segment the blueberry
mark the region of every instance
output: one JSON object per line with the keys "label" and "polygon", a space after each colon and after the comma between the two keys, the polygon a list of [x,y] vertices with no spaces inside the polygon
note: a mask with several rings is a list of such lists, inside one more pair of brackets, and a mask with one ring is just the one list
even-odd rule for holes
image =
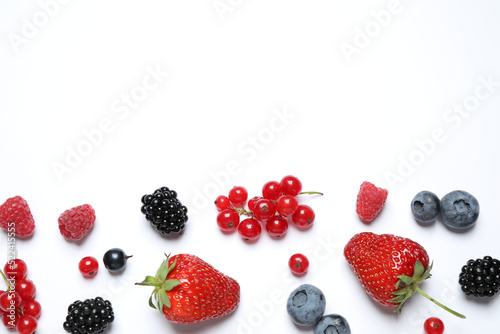
{"label": "blueberry", "polygon": [[316,325],[314,330],[314,334],[350,334],[351,332],[349,325],[346,319],[340,315],[336,314],[330,314],[322,317]]}
{"label": "blueberry", "polygon": [[440,201],[437,195],[429,191],[421,191],[415,195],[411,203],[411,207],[412,213],[414,217],[418,222],[426,224],[434,222],[440,214]]}
{"label": "blueberry", "polygon": [[313,326],[320,320],[324,313],[326,305],[326,300],[324,295],[321,290],[314,286],[309,284],[303,284],[296,288],[289,296],[287,302],[287,311],[294,323],[300,326]]}
{"label": "blueberry", "polygon": [[462,231],[469,229],[474,225],[479,215],[479,204],[476,198],[472,195],[465,191],[455,190],[444,196],[441,200],[441,219],[446,226],[453,230]]}

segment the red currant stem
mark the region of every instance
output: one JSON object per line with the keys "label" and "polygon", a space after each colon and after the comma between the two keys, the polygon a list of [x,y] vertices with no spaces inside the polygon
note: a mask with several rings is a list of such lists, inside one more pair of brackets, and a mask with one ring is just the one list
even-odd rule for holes
{"label": "red currant stem", "polygon": [[10,291],[11,287],[11,286],[7,278],[2,270],[0,270],[0,272],[7,286],[7,291]]}
{"label": "red currant stem", "polygon": [[305,192],[300,192],[299,195],[303,194],[314,195],[323,195],[323,193],[322,192],[310,191],[303,191]]}
{"label": "red currant stem", "polygon": [[235,211],[241,216],[241,215],[245,215],[253,217],[253,213],[249,211],[244,209],[245,208],[238,209],[231,204],[231,208]]}
{"label": "red currant stem", "polygon": [[467,317],[449,308],[433,298],[428,295],[417,286],[415,286],[416,291],[417,291],[425,297],[433,302],[445,310],[460,318],[464,319]]}

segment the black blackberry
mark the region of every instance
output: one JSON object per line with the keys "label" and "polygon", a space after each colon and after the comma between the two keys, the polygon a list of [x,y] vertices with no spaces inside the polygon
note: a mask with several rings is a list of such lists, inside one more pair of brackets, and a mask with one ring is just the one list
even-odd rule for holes
{"label": "black blackberry", "polygon": [[489,256],[485,256],[481,259],[475,259],[477,260],[470,259],[462,268],[459,277],[459,283],[463,292],[467,295],[472,295],[478,297],[493,297],[500,289],[500,261]]}
{"label": "black blackberry", "polygon": [[162,187],[155,190],[153,194],[147,194],[142,197],[142,204],[141,211],[154,228],[160,233],[164,235],[175,234],[182,232],[188,219],[187,212],[187,207],[183,205],[177,197],[177,192],[166,187]]}
{"label": "black blackberry", "polygon": [[104,333],[109,326],[114,320],[114,315],[111,303],[107,300],[105,300],[101,297],[97,297],[93,299],[87,299],[83,301],[78,300],[72,303],[68,308],[68,314],[64,323],[63,322],[63,327],[66,332],[73,334],[97,334]]}

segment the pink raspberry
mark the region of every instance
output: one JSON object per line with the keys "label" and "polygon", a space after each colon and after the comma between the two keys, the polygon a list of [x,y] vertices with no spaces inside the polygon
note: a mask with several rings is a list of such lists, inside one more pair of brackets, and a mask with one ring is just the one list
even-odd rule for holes
{"label": "pink raspberry", "polygon": [[371,222],[380,212],[383,208],[385,204],[388,194],[388,190],[381,188],[376,187],[375,185],[366,181],[361,184],[357,198],[356,207],[356,211],[358,215],[361,220],[367,222]]}
{"label": "pink raspberry", "polygon": [[80,240],[90,231],[94,224],[96,218],[94,209],[88,204],[84,204],[67,210],[61,214],[58,220],[60,232],[66,239],[71,240]]}
{"label": "pink raspberry", "polygon": [[7,231],[12,232],[17,236],[22,238],[32,235],[35,227],[35,223],[29,207],[25,199],[19,196],[15,196],[6,200],[7,201],[0,206],[0,227]]}

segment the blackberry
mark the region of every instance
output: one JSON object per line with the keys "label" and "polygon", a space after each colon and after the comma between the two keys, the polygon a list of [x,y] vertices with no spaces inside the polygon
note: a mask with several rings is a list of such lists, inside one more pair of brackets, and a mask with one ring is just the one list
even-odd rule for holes
{"label": "blackberry", "polygon": [[112,322],[114,321],[114,315],[111,303],[107,300],[105,300],[101,297],[97,297],[93,299],[87,299],[83,301],[78,300],[69,305],[68,310],[68,314],[64,323],[63,322],[63,327],[66,332],[73,334],[97,334],[104,333]]}
{"label": "blackberry", "polygon": [[463,266],[459,275],[459,283],[463,292],[467,295],[472,295],[478,297],[493,297],[500,289],[500,261],[489,256],[485,256],[481,259],[477,259],[475,260],[471,259]]}
{"label": "blackberry", "polygon": [[142,197],[142,204],[141,211],[154,228],[160,233],[164,235],[175,234],[182,232],[188,219],[187,212],[187,207],[183,205],[177,197],[177,192],[166,187],[162,187],[155,190],[153,194],[147,194]]}

